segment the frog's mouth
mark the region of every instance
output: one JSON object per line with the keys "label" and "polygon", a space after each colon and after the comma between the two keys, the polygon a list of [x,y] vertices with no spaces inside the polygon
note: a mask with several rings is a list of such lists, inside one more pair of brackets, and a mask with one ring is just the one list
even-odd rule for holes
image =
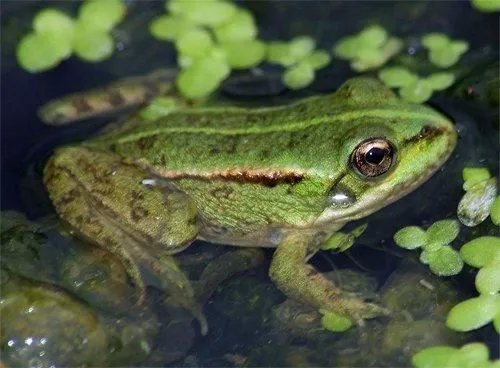
{"label": "frog's mouth", "polygon": [[407,140],[403,143],[408,147],[414,147],[426,140],[428,144],[444,148],[436,149],[436,158],[432,163],[424,162],[419,163],[426,166],[419,175],[408,175],[398,183],[394,184],[393,180],[383,180],[372,186],[367,186],[368,189],[357,193],[346,184],[348,178],[353,176],[350,169],[341,174],[332,188],[329,199],[329,205],[317,219],[316,224],[323,224],[329,222],[346,222],[356,220],[365,217],[394,202],[413,191],[435,174],[448,159],[455,148],[457,135],[451,124],[447,126],[439,127],[429,130],[427,135],[423,138],[420,134]]}

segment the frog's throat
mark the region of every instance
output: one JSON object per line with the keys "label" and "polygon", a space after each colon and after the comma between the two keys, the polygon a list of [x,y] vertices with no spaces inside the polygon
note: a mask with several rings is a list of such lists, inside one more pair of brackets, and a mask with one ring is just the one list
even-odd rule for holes
{"label": "frog's throat", "polygon": [[[455,131],[451,128],[435,128],[427,130],[424,137],[420,134],[407,140],[404,144],[417,144],[418,140],[423,138],[427,140],[432,140],[439,136],[445,137],[445,141],[443,153],[434,161],[428,166],[426,170],[417,175],[410,176],[401,183],[397,185],[383,185],[379,187],[377,191],[373,191],[369,193],[364,193],[358,198],[353,198],[352,203],[345,206],[333,206],[327,207],[319,217],[315,221],[316,224],[322,224],[333,221],[338,222],[346,222],[356,220],[365,217],[394,202],[413,191],[430,178],[448,159],[455,148],[457,136]],[[342,180],[348,173],[347,171],[341,174],[333,188],[340,187]]]}

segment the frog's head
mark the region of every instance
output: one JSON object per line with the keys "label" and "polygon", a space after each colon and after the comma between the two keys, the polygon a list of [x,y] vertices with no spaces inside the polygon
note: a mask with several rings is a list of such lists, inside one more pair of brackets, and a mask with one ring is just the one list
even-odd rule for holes
{"label": "frog's head", "polygon": [[[348,221],[362,218],[395,201],[417,188],[439,169],[449,157],[456,144],[457,135],[451,120],[429,107],[403,103],[388,90],[372,82],[368,83],[373,98],[368,100],[365,93],[361,98],[365,99],[365,107],[360,110],[358,105],[357,111],[360,115],[347,123],[342,142],[338,174],[335,178],[328,195],[327,207],[317,221]],[[367,80],[356,79],[354,83],[354,89],[361,84],[366,86]],[[352,84],[342,86],[338,93],[345,94],[345,89],[353,90]]]}

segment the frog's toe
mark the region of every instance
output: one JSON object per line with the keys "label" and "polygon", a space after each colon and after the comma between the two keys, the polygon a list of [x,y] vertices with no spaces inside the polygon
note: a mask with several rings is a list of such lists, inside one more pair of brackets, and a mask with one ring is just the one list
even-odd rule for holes
{"label": "frog's toe", "polygon": [[366,302],[360,299],[354,298],[345,300],[341,308],[341,312],[351,319],[359,326],[364,326],[364,320],[379,317],[388,316],[392,313],[389,309],[374,303]]}

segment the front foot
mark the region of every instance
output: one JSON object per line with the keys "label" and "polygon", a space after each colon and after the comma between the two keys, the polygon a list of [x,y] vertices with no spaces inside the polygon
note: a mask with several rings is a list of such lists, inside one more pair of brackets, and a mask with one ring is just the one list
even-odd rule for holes
{"label": "front foot", "polygon": [[295,300],[311,306],[315,308],[339,313],[351,319],[359,326],[363,326],[366,319],[390,315],[390,310],[355,297],[349,297],[311,266],[307,265],[304,260],[308,257],[310,237],[295,233],[291,233],[286,235],[274,254],[269,273],[272,280],[283,293]]}

